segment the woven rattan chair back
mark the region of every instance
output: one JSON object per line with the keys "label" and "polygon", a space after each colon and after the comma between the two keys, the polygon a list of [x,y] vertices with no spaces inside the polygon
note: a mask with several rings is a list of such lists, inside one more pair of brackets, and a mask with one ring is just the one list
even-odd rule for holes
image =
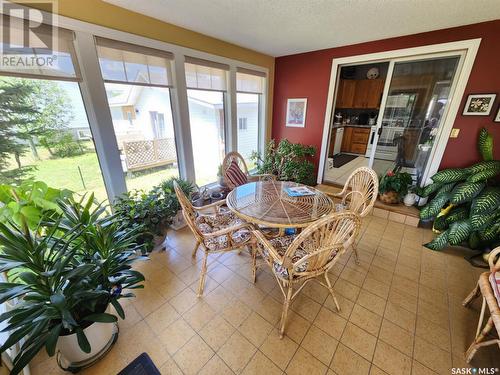
{"label": "woven rattan chair back", "polygon": [[176,181],[173,182],[175,192],[180,205],[182,209],[183,215],[185,219],[187,224],[191,230],[196,239],[201,242],[203,239],[203,237],[197,226],[196,227],[195,222],[197,214],[193,206],[188,198],[182,190]]}
{"label": "woven rattan chair back", "polygon": [[[359,215],[353,212],[345,211],[346,212],[336,213],[323,218],[314,223],[301,232],[292,243],[285,253],[285,262],[291,263],[289,278],[295,280],[301,277],[311,277],[323,273],[334,265],[336,261],[350,246],[356,237],[360,227],[360,222]],[[301,257],[297,260],[298,255]]]}
{"label": "woven rattan chair back", "polygon": [[242,155],[237,152],[229,152],[225,157],[222,164],[222,171],[225,182],[230,189],[233,189],[238,186],[231,183],[230,179],[227,176],[227,171],[230,166],[232,162],[236,162],[239,167],[244,174],[248,177],[249,175],[248,169],[246,163],[243,158]]}
{"label": "woven rattan chair back", "polygon": [[347,206],[348,210],[358,213],[361,217],[365,217],[372,209],[376,200],[378,193],[378,177],[373,169],[366,167],[360,167],[352,172],[348,178],[343,190],[339,195],[342,195],[342,203]]}

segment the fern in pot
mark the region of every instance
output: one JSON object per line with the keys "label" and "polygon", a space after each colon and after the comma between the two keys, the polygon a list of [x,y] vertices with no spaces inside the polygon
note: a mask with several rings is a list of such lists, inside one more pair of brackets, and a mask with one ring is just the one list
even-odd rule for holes
{"label": "fern in pot", "polygon": [[57,202],[59,215],[41,219],[36,229],[10,222],[0,224],[0,271],[8,273],[8,281],[0,282],[0,303],[8,302],[12,307],[0,317],[10,335],[1,348],[2,353],[16,343],[19,347],[11,374],[18,374],[40,350],[45,349],[50,357],[59,352],[58,361],[62,367],[73,371],[91,364],[102,356],[117,337],[117,317],[110,307],[121,317],[126,318],[119,300],[134,296],[124,290],[144,287],[140,284],[144,279],[142,274],[132,269],[131,264],[140,254],[136,240],[139,230],[124,230],[112,216],[107,216],[103,207],[94,203],[94,197],[77,201],[69,199]]}

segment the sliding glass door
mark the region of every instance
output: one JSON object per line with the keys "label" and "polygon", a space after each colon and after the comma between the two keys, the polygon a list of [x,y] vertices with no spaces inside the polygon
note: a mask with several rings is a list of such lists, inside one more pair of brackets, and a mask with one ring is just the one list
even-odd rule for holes
{"label": "sliding glass door", "polygon": [[423,178],[434,146],[441,129],[452,93],[453,84],[456,79],[461,55],[431,58],[408,61],[394,61],[388,90],[384,95],[382,116],[378,119],[376,141],[371,153],[370,164],[378,174],[382,174],[391,169],[397,168],[410,173],[416,184],[420,184]]}

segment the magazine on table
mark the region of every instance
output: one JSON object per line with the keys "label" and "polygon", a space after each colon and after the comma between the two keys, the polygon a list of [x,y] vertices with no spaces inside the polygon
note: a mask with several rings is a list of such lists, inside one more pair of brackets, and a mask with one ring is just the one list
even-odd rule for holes
{"label": "magazine on table", "polygon": [[300,186],[296,187],[288,187],[284,189],[287,194],[292,197],[299,197],[306,196],[315,195],[314,191],[304,186]]}

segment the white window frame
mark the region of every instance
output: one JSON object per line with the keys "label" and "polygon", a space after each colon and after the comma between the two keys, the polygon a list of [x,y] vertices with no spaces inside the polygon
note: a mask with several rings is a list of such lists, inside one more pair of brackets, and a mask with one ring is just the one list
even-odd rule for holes
{"label": "white window frame", "polygon": [[265,73],[265,91],[262,95],[261,114],[259,147],[263,146],[267,129],[268,108],[267,101],[269,70],[268,68],[229,58],[212,54],[181,46],[160,41],[63,16],[56,15],[53,19],[56,26],[71,30],[75,33],[75,47],[82,78],[80,84],[82,95],[101,168],[106,189],[110,202],[127,191],[124,174],[121,167],[121,162],[103,80],[101,74],[94,38],[101,37],[173,53],[172,68],[172,87],[170,93],[179,171],[181,177],[195,183],[194,163],[190,129],[189,114],[184,64],[186,55],[229,65],[227,90],[225,96],[226,151],[236,151],[237,145],[236,72],[237,66]]}
{"label": "white window frame", "polygon": [[[395,60],[399,61],[417,59],[425,55],[442,54],[450,52],[455,55],[459,55],[463,52],[461,59],[461,70],[457,72],[459,76],[456,83],[451,100],[448,106],[448,111],[443,123],[440,127],[440,132],[436,137],[436,145],[427,165],[421,184],[426,185],[430,180],[430,176],[437,172],[440,164],[457,115],[474,62],[481,42],[481,38],[473,39],[408,48],[333,59],[324,120],[324,125],[317,179],[318,185],[323,182],[325,165],[329,143],[329,137],[332,118],[332,112],[335,107],[336,89],[339,79],[341,66],[391,61],[393,66]],[[388,91],[391,79],[386,79],[383,99]],[[373,143],[375,147],[378,140],[378,135],[376,134]],[[382,111],[386,103],[382,102],[380,107]],[[391,77],[393,72],[389,71],[386,77]],[[383,116],[379,116],[377,121],[381,122]]]}

